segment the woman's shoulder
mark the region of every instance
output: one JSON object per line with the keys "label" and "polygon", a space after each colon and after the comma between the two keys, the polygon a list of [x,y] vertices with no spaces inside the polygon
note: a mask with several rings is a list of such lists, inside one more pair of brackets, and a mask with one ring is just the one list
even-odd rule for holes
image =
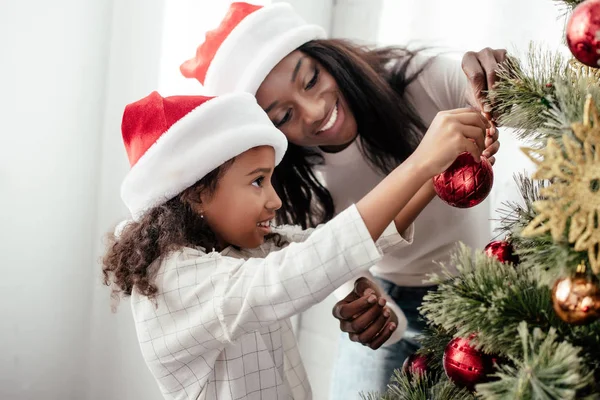
{"label": "woman's shoulder", "polygon": [[409,78],[415,74],[424,75],[453,73],[457,70],[461,70],[461,54],[457,52],[443,51],[437,51],[426,49],[411,51],[401,49],[389,52],[390,56],[385,58],[384,69],[391,73],[401,73]]}
{"label": "woman's shoulder", "polygon": [[407,70],[407,74],[415,74],[415,78],[407,88],[407,92],[414,97],[421,98],[425,95],[433,104],[437,110],[446,110],[465,106],[466,102],[465,94],[467,86],[467,81],[462,69],[460,55],[453,53],[441,53],[424,52],[416,54]]}

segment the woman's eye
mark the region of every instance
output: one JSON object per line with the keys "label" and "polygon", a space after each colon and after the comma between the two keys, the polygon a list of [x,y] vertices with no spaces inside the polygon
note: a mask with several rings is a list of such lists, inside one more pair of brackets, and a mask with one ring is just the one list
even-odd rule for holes
{"label": "woman's eye", "polygon": [[291,119],[291,110],[288,110],[284,116],[280,121],[276,122],[275,121],[275,126],[278,128],[287,122]]}
{"label": "woman's eye", "polygon": [[314,87],[318,80],[319,74],[320,72],[318,68],[315,68],[315,70],[314,74],[312,78],[308,83],[305,88],[307,90],[312,89],[310,88]]}
{"label": "woman's eye", "polygon": [[253,185],[257,187],[262,187],[263,181],[264,181],[264,177],[260,177],[258,178],[252,182],[252,186]]}

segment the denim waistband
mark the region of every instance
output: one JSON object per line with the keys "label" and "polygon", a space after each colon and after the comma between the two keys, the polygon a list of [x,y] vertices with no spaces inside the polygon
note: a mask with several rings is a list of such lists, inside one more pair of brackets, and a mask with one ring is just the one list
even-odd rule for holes
{"label": "denim waistband", "polygon": [[379,278],[375,278],[385,291],[402,310],[407,319],[408,325],[404,338],[409,339],[420,333],[425,328],[426,324],[420,315],[418,309],[422,304],[424,296],[430,291],[435,290],[437,286],[411,287],[406,287],[397,285],[389,281]]}
{"label": "denim waistband", "polygon": [[421,303],[423,298],[428,292],[436,289],[438,285],[422,286],[418,287],[410,286],[400,286],[393,283],[384,279],[375,277],[375,278],[385,292],[392,298],[396,301],[412,301],[417,300]]}

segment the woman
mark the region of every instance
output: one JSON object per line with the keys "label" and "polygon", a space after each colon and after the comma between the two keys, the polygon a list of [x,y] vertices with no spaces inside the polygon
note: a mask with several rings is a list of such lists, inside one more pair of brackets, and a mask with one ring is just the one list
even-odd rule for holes
{"label": "woman", "polygon": [[[412,153],[426,131],[441,128],[438,113],[444,110],[464,113],[466,119],[483,110],[483,91],[495,83],[495,67],[505,59],[506,51],[488,49],[464,55],[461,72],[459,64],[441,56],[432,58],[422,54],[394,48],[370,50],[342,40],[326,39],[323,29],[305,23],[285,2],[263,7],[235,2],[219,27],[208,34],[205,42],[199,46],[196,57],[181,65],[184,76],[199,79],[208,94],[216,95],[232,91],[247,91],[254,94],[273,122],[286,136],[290,143],[287,154],[274,175],[277,190],[283,202],[280,222],[312,226],[326,221],[359,199]],[[341,296],[333,311],[344,334],[339,347],[332,386],[332,399],[358,398],[358,391],[383,390],[393,372],[418,347],[413,337],[423,329],[417,310],[430,287],[425,281],[426,275],[439,269],[433,260],[445,262],[458,240],[475,247],[484,246],[489,235],[487,208],[482,206],[467,210],[452,209],[436,197],[430,181],[415,195],[403,212],[414,215],[424,210],[416,220],[414,246],[390,254],[371,270],[377,277],[367,274],[356,289],[351,281],[337,291]],[[494,127],[487,132],[485,154],[493,163],[499,144]],[[387,307],[363,301],[372,293],[385,296]],[[479,112],[459,109],[469,104]],[[402,329],[405,316],[408,321],[407,329]],[[351,341],[362,343],[369,348],[359,346]]]}

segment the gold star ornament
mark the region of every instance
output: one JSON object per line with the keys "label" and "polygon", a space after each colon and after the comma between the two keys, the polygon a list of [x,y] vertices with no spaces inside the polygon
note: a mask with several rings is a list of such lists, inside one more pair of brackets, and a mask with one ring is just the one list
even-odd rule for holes
{"label": "gold star ornament", "polygon": [[523,236],[530,237],[550,232],[555,241],[561,241],[568,227],[567,241],[573,244],[576,251],[587,251],[590,265],[596,274],[600,273],[600,136],[600,125],[597,110],[590,96],[587,96],[583,123],[571,124],[574,133],[581,143],[565,133],[562,138],[562,145],[555,139],[549,139],[544,149],[521,149],[538,167],[532,178],[539,180],[549,180],[549,185],[540,190],[541,200],[534,202],[533,207],[538,214],[522,232]]}
{"label": "gold star ornament", "polygon": [[594,145],[600,144],[600,118],[592,96],[588,94],[586,98],[584,109],[583,123],[576,122],[571,125],[574,134],[582,143],[590,142]]}
{"label": "gold star ornament", "polygon": [[568,63],[568,70],[570,73],[574,84],[578,82],[585,81],[588,86],[597,86],[600,81],[600,69],[591,67],[584,64],[573,58]]}

